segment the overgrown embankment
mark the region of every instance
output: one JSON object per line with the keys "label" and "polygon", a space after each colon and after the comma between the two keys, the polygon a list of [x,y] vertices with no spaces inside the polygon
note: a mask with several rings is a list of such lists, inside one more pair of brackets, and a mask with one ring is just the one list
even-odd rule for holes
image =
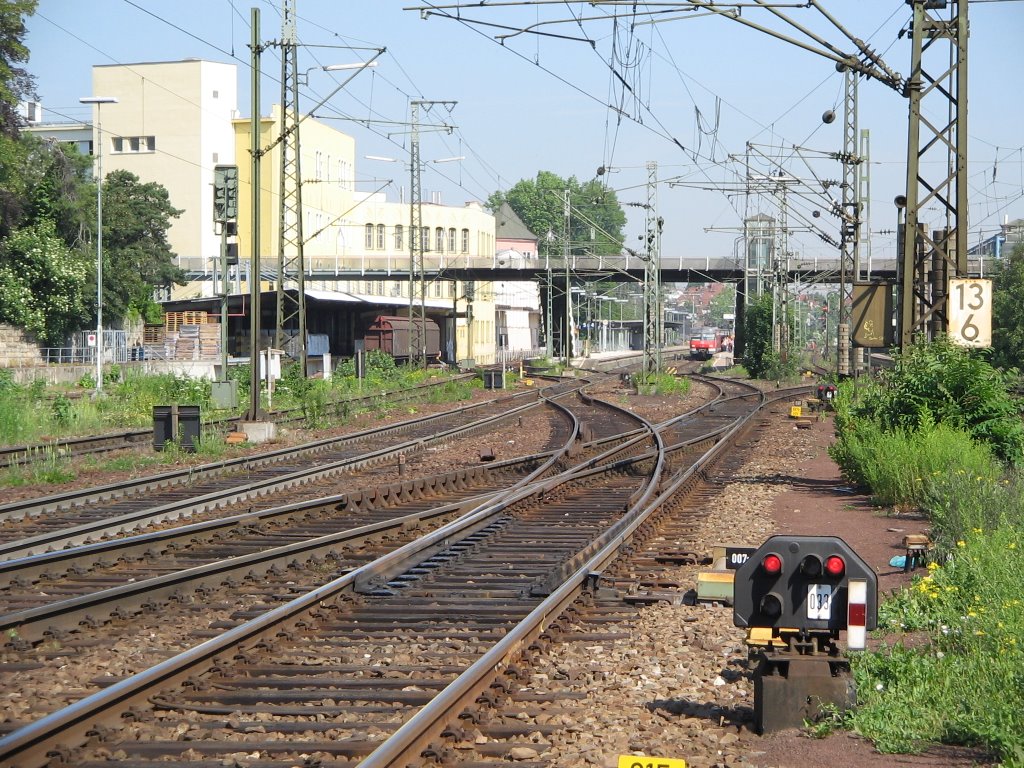
{"label": "overgrown embankment", "polygon": [[868,488],[880,504],[919,510],[930,518],[935,549],[926,573],[910,587],[880,606],[880,631],[922,633],[928,640],[911,648],[899,643],[886,651],[857,654],[853,661],[861,705],[845,724],[870,738],[882,752],[913,752],[935,742],[980,746],[1008,765],[1024,765],[1024,596],[1019,585],[1024,564],[1024,497],[1019,468],[1024,458],[1024,430],[1019,403],[1009,393],[1014,376],[992,368],[980,354],[939,342],[911,347],[896,357],[895,367],[865,387],[842,386],[836,405],[837,440],[830,452],[849,480]]}

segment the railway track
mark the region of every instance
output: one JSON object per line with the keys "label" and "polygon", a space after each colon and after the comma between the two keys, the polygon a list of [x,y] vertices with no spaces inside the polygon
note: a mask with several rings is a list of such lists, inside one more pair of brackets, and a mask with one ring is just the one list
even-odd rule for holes
{"label": "railway track", "polygon": [[[571,445],[576,429],[565,429],[551,452],[495,464],[484,464],[435,477],[401,481],[368,490],[305,501],[172,528],[0,563],[0,630],[22,644],[60,636],[63,640],[81,623],[96,625],[109,615],[124,616],[140,610],[154,610],[160,600],[177,596],[184,589],[200,589],[218,579],[240,578],[291,565],[298,558],[316,558],[369,540],[398,536],[469,508],[520,483],[542,479]],[[575,403],[565,407],[578,422],[577,408],[593,416],[596,405]],[[626,421],[625,415],[605,407],[602,422]]]}
{"label": "railway track", "polygon": [[[334,477],[404,455],[481,429],[489,429],[542,404],[536,390],[337,438],[331,438],[253,456],[118,483],[0,506],[0,560],[9,560],[79,544],[102,537],[117,536],[150,525],[191,517]],[[582,383],[566,383],[553,388],[568,391]]]}
{"label": "railway track", "polygon": [[[642,528],[686,483],[695,481],[729,434],[736,434],[753,397],[736,392],[718,401],[703,428],[718,448],[696,452],[698,414],[687,414],[661,430],[676,432],[677,452],[699,453],[673,469],[661,450],[664,438],[635,434],[604,450],[602,462],[588,458],[571,473],[535,486],[509,492],[440,529],[348,571],[329,584],[265,612],[266,606],[238,612],[225,632],[190,651],[7,735],[0,743],[4,764],[34,765],[57,742],[43,731],[62,728],[68,744],[81,741],[75,735],[91,729],[95,734],[91,748],[56,751],[67,764],[87,765],[110,758],[144,766],[155,760],[217,764],[243,753],[267,764],[319,756],[339,762],[362,760],[362,765],[386,765],[445,747],[431,746],[453,714],[478,697],[489,698],[509,689],[509,660],[534,645],[540,628],[558,622],[557,616],[593,585],[594,574],[605,571],[629,536]],[[134,701],[138,708],[130,724],[110,730],[92,725],[98,720],[122,723],[102,702],[116,702],[117,712]],[[187,676],[198,683],[181,689],[172,683]],[[621,453],[632,440],[639,448],[631,458]],[[480,744],[478,759],[496,759]],[[139,686],[157,681],[160,694]],[[508,738],[490,749],[510,750]],[[275,582],[264,592],[281,593]]]}
{"label": "railway track", "polygon": [[[0,466],[19,467],[57,457],[68,458],[132,449],[151,444],[153,437],[153,428],[138,428],[121,430],[102,434],[53,439],[34,444],[0,446]],[[474,374],[464,374],[442,382],[421,384],[406,389],[389,392],[378,392],[360,397],[344,399],[330,404],[335,415],[345,409],[356,409],[370,407],[384,396],[394,402],[407,402],[420,399],[431,390],[455,380],[473,378]],[[282,425],[301,423],[306,419],[301,407],[273,411],[268,414],[268,419]],[[240,417],[228,417],[209,420],[203,424],[204,430],[226,434],[236,428],[244,420]]]}

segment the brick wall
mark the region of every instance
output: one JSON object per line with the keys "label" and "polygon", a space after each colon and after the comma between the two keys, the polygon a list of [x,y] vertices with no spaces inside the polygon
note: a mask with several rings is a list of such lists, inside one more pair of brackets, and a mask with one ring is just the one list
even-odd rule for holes
{"label": "brick wall", "polygon": [[43,361],[36,340],[22,329],[0,323],[0,367],[17,367],[41,365]]}

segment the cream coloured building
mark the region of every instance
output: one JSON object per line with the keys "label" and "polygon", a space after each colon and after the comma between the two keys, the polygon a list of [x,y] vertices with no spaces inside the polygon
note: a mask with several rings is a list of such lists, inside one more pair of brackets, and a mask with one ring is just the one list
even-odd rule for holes
{"label": "cream coloured building", "polygon": [[193,60],[93,66],[93,96],[113,96],[118,102],[93,106],[94,126],[99,109],[102,132],[103,174],[122,169],[136,174],[142,182],[158,182],[168,190],[171,204],[184,212],[172,224],[168,236],[172,250],[177,254],[179,266],[189,272],[204,270],[219,253],[220,237],[215,233],[212,214],[214,166],[234,162],[235,150],[233,121],[237,116],[237,66],[198,59]]}
{"label": "cream coloured building", "polygon": [[[385,192],[365,189],[366,183],[356,183],[355,139],[311,118],[299,123],[303,210],[303,259],[306,266],[305,288],[323,300],[333,293],[340,299],[366,304],[366,313],[403,313],[409,304],[410,238],[411,205],[387,199]],[[441,325],[455,317],[454,350],[444,350],[461,360],[471,358],[480,364],[496,361],[494,294],[491,282],[479,282],[468,289],[464,282],[444,277],[446,268],[493,265],[495,250],[495,218],[475,201],[462,206],[423,204],[421,222],[425,233],[426,312]],[[262,156],[260,194],[260,258],[265,290],[270,288],[277,269],[280,247],[280,144]],[[251,251],[251,119],[236,119],[236,162],[239,167],[239,253],[244,275]],[[270,147],[281,132],[281,111],[275,104],[269,117],[260,119],[260,147]],[[468,311],[467,295],[472,293],[472,311]]]}
{"label": "cream coloured building", "polygon": [[[239,166],[238,265],[230,274],[232,293],[247,294],[251,249],[251,120],[238,115],[236,65],[193,59],[180,61],[94,66],[92,96],[115,97],[117,102],[93,106],[93,146],[102,148],[103,175],[119,168],[133,172],[144,182],[158,182],[168,190],[171,204],[183,212],[168,232],[169,245],[191,280],[187,286],[174,286],[171,299],[182,300],[215,297],[221,238],[213,223],[213,182],[215,165]],[[409,302],[410,204],[387,198],[387,192],[356,181],[356,139],[310,117],[300,122],[300,166],[302,177],[304,258],[307,290],[358,305],[362,314],[403,313]],[[460,266],[491,266],[495,259],[495,219],[478,202],[458,206],[422,204],[422,224],[426,232],[427,311],[439,324],[448,323],[446,338],[454,337],[455,357],[487,364],[496,360],[494,291],[491,283],[479,282],[471,286],[446,278],[444,270]],[[263,290],[275,289],[279,250],[280,144],[262,156],[260,192],[260,257]],[[259,147],[269,149],[281,133],[281,109],[274,105],[269,116],[260,118]],[[79,140],[83,126],[40,126],[35,132],[59,140]],[[102,142],[96,135],[97,117],[102,131]]]}

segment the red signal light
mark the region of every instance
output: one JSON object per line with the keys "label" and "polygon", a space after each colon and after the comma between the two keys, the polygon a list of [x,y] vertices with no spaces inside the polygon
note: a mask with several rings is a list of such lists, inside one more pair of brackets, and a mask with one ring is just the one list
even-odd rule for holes
{"label": "red signal light", "polygon": [[838,578],[844,574],[845,570],[845,563],[843,559],[836,555],[834,555],[827,558],[825,562],[825,570],[830,576]]}
{"label": "red signal light", "polygon": [[783,563],[781,558],[775,554],[768,554],[763,559],[761,565],[762,569],[769,575],[777,575],[781,572]]}

